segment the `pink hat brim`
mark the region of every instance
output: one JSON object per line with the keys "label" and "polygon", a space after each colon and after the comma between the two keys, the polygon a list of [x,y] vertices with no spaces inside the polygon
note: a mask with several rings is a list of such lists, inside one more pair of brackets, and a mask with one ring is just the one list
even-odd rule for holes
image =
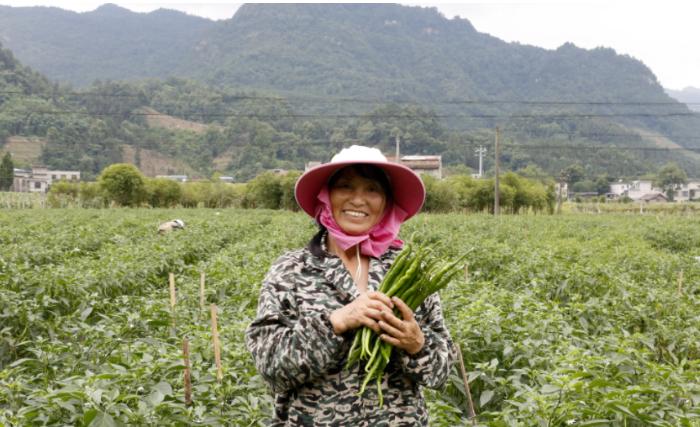
{"label": "pink hat brim", "polygon": [[317,196],[333,174],[340,169],[346,166],[356,164],[367,164],[377,166],[386,172],[393,192],[393,202],[400,206],[408,214],[406,219],[415,215],[421,208],[425,200],[425,188],[421,179],[414,171],[407,167],[396,163],[377,161],[346,161],[344,162],[333,162],[320,165],[309,170],[300,176],[295,185],[295,197],[299,205],[309,216],[314,217],[317,204]]}

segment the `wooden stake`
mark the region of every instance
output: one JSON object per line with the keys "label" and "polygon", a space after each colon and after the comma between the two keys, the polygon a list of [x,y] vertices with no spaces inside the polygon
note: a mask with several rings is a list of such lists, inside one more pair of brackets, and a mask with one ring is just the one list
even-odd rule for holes
{"label": "wooden stake", "polygon": [[201,272],[200,277],[200,290],[199,294],[200,300],[200,310],[204,312],[205,304],[205,272]]}
{"label": "wooden stake", "polygon": [[469,265],[467,262],[464,267],[464,273],[465,281],[468,281],[469,279]]}
{"label": "wooden stake", "polygon": [[222,380],[223,376],[221,364],[220,345],[218,332],[217,317],[217,308],[216,304],[211,304],[210,308],[211,312],[211,323],[213,346],[215,358],[215,362],[217,370],[217,379],[219,382]]}
{"label": "wooden stake", "polygon": [[192,391],[191,376],[190,367],[189,348],[189,344],[187,338],[183,338],[183,346],[184,372],[184,391],[185,405],[187,406],[191,405],[192,401]]}
{"label": "wooden stake", "polygon": [[457,351],[459,359],[460,365],[460,369],[466,393],[468,398],[469,408],[469,418],[472,422],[472,425],[476,425],[476,415],[473,400],[471,395],[469,383],[467,374],[465,368],[462,354],[461,349],[459,344],[455,344]]}
{"label": "wooden stake", "polygon": [[170,300],[171,310],[175,311],[174,310],[176,303],[176,299],[175,280],[174,275],[173,273],[169,273],[169,280],[170,296]]}
{"label": "wooden stake", "polygon": [[678,275],[677,286],[677,291],[680,296],[683,292],[682,287],[683,289],[683,270],[680,270]]}

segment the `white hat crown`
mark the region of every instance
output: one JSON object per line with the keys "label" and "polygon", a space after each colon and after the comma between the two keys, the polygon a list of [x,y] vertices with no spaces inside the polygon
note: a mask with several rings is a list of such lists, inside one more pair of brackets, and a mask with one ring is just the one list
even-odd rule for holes
{"label": "white hat crown", "polygon": [[353,145],[348,148],[344,148],[331,159],[331,163],[344,162],[356,162],[360,163],[365,161],[368,162],[387,162],[387,158],[383,155],[379,149],[370,147],[355,145]]}

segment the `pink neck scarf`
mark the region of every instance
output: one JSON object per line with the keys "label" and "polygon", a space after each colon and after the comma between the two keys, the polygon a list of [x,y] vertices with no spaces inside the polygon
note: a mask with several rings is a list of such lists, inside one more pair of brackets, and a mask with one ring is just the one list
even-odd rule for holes
{"label": "pink neck scarf", "polygon": [[361,253],[367,256],[379,257],[390,247],[402,248],[403,244],[401,240],[396,238],[402,223],[408,214],[400,207],[392,203],[387,205],[383,218],[365,234],[357,235],[348,235],[342,230],[333,217],[328,189],[324,187],[317,196],[319,203],[316,208],[315,219],[325,227],[343,251],[359,244]]}

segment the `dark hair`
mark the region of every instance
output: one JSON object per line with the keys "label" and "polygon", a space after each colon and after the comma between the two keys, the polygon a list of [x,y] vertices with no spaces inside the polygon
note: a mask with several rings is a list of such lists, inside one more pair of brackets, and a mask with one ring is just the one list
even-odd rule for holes
{"label": "dark hair", "polygon": [[[388,177],[384,170],[377,166],[369,164],[353,164],[340,169],[333,174],[329,179],[327,185],[329,189],[334,186],[344,171],[349,169],[354,171],[360,176],[364,178],[373,180],[379,183],[385,195],[387,201],[393,200],[393,195],[392,188]],[[316,257],[323,258],[329,255],[323,249],[322,239],[325,237],[327,230],[322,224],[319,224],[319,231],[312,237],[307,246],[311,253]]]}
{"label": "dark hair", "polygon": [[314,256],[318,258],[325,258],[328,254],[323,248],[323,244],[322,239],[325,237],[327,230],[324,225],[318,224],[319,228],[318,232],[314,235],[308,243],[307,247],[312,254]]}

